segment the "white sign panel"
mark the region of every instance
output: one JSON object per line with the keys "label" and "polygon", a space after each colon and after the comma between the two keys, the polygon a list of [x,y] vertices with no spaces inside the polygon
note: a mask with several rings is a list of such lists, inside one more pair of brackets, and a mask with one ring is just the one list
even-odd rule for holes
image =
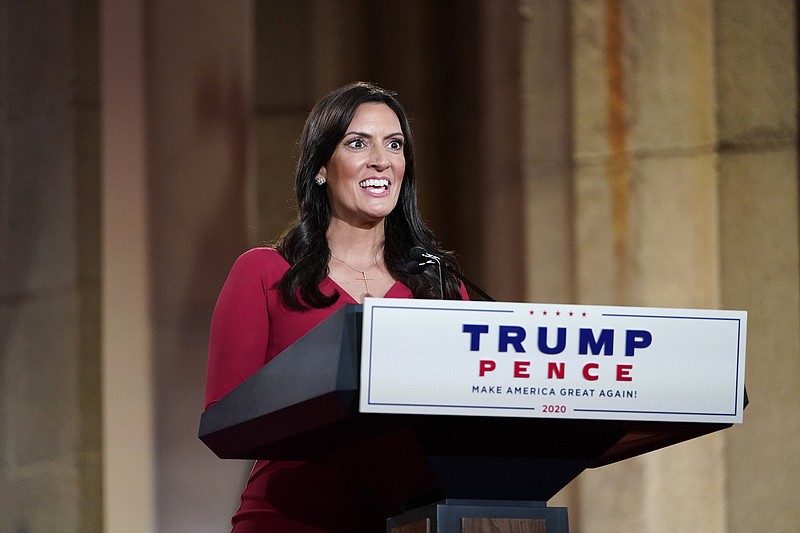
{"label": "white sign panel", "polygon": [[429,414],[730,423],[742,423],[747,313],[736,311],[429,300],[369,299],[364,303],[360,411],[375,413]]}

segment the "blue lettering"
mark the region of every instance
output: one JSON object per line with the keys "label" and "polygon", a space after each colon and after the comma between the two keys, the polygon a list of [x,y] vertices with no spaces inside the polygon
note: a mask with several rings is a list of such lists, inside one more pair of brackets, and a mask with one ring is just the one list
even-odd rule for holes
{"label": "blue lettering", "polygon": [[470,351],[479,351],[480,347],[480,335],[488,333],[489,329],[489,325],[475,324],[464,324],[462,332],[470,334]]}
{"label": "blue lettering", "polygon": [[519,326],[499,326],[499,341],[498,348],[499,352],[508,352],[508,345],[513,345],[515,352],[524,353],[525,349],[522,345],[523,340],[526,338],[526,333],[525,329]]}
{"label": "blue lettering", "polygon": [[557,328],[557,341],[555,347],[549,347],[547,343],[547,327],[538,327],[538,348],[541,353],[552,355],[561,353],[564,351],[566,344],[566,334],[567,332],[566,328]]}
{"label": "blue lettering", "polygon": [[626,330],[626,341],[625,356],[634,356],[634,349],[647,348],[652,343],[652,335],[649,331],[643,330]]}
{"label": "blue lettering", "polygon": [[596,340],[592,330],[587,328],[581,328],[579,334],[579,354],[587,355],[590,349],[593,356],[600,354],[601,348],[603,351],[603,355],[612,355],[612,349],[614,337],[614,331],[609,329],[602,329],[598,338]]}

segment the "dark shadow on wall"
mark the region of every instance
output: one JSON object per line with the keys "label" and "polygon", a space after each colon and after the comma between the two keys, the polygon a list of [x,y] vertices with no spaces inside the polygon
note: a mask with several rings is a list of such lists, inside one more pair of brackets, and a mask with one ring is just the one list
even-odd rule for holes
{"label": "dark shadow on wall", "polygon": [[[180,186],[186,193],[185,201],[190,203],[195,192],[190,183],[160,185],[154,178],[151,189],[153,249],[167,257],[154,257],[154,313],[157,325],[154,329],[154,355],[157,456],[157,488],[165,494],[185,494],[187,499],[179,501],[157,500],[158,522],[167,526],[203,513],[192,507],[203,504],[190,498],[203,498],[197,490],[187,490],[185,484],[204,483],[213,500],[228,502],[227,516],[214,517],[224,523],[238,506],[239,488],[243,486],[250,463],[220,460],[197,439],[199,419],[203,409],[208,332],[214,304],[232,263],[247,247],[246,182],[250,112],[241,79],[241,67],[227,74],[210,64],[196,74],[192,99],[192,127],[198,138],[224,136],[228,170],[222,176],[196,175],[199,190],[208,190],[207,184],[218,182],[223,184],[207,216],[199,221],[193,218],[198,214],[187,207],[187,216],[196,226],[187,229],[187,236],[195,243],[187,287],[182,302],[169,302],[168,298],[177,297],[166,278],[177,272],[157,267],[160,261],[170,261],[171,248],[164,235],[181,233],[165,226],[182,218],[169,215],[171,209],[181,209],[180,205],[170,205],[170,193]],[[231,58],[231,64],[241,63],[241,58]],[[208,484],[208,478],[216,479],[218,484]]]}

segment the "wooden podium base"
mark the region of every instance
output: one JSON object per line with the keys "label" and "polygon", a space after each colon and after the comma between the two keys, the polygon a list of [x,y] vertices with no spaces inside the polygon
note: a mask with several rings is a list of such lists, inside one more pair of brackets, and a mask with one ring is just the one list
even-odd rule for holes
{"label": "wooden podium base", "polygon": [[476,500],[448,500],[410,511],[402,515],[388,519],[386,533],[568,533],[568,516],[566,508],[549,507],[543,502]]}

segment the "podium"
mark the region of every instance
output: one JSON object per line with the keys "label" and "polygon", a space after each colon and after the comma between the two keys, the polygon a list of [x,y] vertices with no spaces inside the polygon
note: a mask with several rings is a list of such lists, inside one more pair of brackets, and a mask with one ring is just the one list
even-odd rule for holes
{"label": "podium", "polygon": [[[408,412],[396,407],[393,412],[366,412],[360,407],[363,305],[348,305],[338,310],[202,414],[198,437],[221,459],[315,460],[357,456],[370,447],[378,468],[366,483],[404,512],[388,519],[387,533],[525,531],[567,533],[567,509],[546,507],[546,502],[585,469],[599,467],[730,427],[736,421],[714,418],[710,422],[640,419],[628,414],[627,419],[509,416],[484,410],[475,415]],[[412,480],[404,479],[405,473],[425,471]]]}

